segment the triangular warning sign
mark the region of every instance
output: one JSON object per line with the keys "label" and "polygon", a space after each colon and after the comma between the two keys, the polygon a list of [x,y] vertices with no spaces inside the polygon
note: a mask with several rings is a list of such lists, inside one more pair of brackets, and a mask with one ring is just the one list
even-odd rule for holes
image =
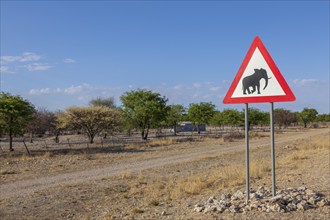
{"label": "triangular warning sign", "polygon": [[259,37],[256,36],[241,65],[223,101],[224,104],[247,103],[272,102],[278,102],[295,101],[295,97],[282,75]]}

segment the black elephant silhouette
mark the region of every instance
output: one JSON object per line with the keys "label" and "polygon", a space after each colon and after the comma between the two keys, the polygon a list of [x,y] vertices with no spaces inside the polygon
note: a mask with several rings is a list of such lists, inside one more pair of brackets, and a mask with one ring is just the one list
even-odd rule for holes
{"label": "black elephant silhouette", "polygon": [[[255,72],[251,75],[244,77],[242,81],[243,87],[243,93],[245,96],[248,92],[248,94],[253,94],[257,89],[259,95],[260,93],[260,81],[261,79],[265,79],[265,83],[266,82],[264,87],[263,89],[264,91],[268,84],[268,79],[272,79],[270,78],[272,77],[268,78],[267,72],[265,69],[261,68],[259,69],[254,69]],[[252,91],[250,91],[250,89],[252,86]]]}

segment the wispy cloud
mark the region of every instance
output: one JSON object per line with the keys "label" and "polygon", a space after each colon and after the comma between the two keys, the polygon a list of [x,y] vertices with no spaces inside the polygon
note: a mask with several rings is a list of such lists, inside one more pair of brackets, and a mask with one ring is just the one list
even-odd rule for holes
{"label": "wispy cloud", "polygon": [[[52,97],[50,105],[52,109],[64,109],[69,106],[76,105],[81,106],[88,105],[88,102],[94,98],[99,97],[114,97],[117,103],[121,102],[120,101],[120,96],[125,92],[130,90],[129,86],[125,87],[103,87],[93,86],[86,83],[82,83],[82,84],[59,88],[51,88],[47,87],[41,88],[36,88],[30,89],[28,93],[31,97],[30,96],[31,100],[51,100],[46,97]],[[43,101],[43,103],[36,103],[36,105],[44,106],[47,101]]]}
{"label": "wispy cloud", "polygon": [[314,84],[318,84],[323,82],[321,80],[313,79],[295,79],[294,81],[293,79],[293,84],[298,87],[302,87]]}
{"label": "wispy cloud", "polygon": [[46,63],[31,63],[33,64],[28,64],[24,66],[29,70],[27,71],[42,71],[47,70],[53,67],[51,66]]}
{"label": "wispy cloud", "polygon": [[56,93],[56,90],[52,90],[51,88],[43,88],[39,89],[31,89],[29,92],[30,95],[36,95],[47,94]]}
{"label": "wispy cloud", "polygon": [[216,86],[214,87],[210,87],[209,90],[213,91],[217,91],[221,89],[221,87],[220,86]]}
{"label": "wispy cloud", "polygon": [[97,90],[98,91],[103,90],[100,88],[94,87],[88,84],[84,83],[85,84],[77,85],[72,85],[66,88],[47,88],[49,87],[43,88],[38,88],[30,89],[29,94],[32,95],[53,94],[57,94],[60,93],[70,95],[76,95],[87,94]]}
{"label": "wispy cloud", "polygon": [[10,63],[19,61],[20,62],[30,62],[37,61],[41,59],[41,56],[35,53],[31,52],[25,52],[20,55],[16,56],[1,56],[0,59],[1,63]]}
{"label": "wispy cloud", "polygon": [[0,59],[2,67],[1,68],[1,72],[7,72],[14,73],[13,71],[9,71],[9,69],[17,69],[24,68],[28,70],[29,71],[42,71],[47,70],[53,67],[47,63],[41,63],[35,62],[42,59],[42,56],[37,54],[33,52],[25,52],[20,55],[14,56],[1,56]]}
{"label": "wispy cloud", "polygon": [[41,56],[36,54],[37,53],[28,52],[24,52],[26,53],[23,53],[20,57],[19,61],[22,62],[28,62],[37,61],[41,59]]}
{"label": "wispy cloud", "polygon": [[193,83],[193,87],[196,88],[200,88],[202,85],[201,84],[196,82],[197,83]]}
{"label": "wispy cloud", "polygon": [[[169,99],[169,104],[182,104],[187,107],[190,103],[209,102],[213,102],[218,108],[223,108],[222,100],[229,87],[228,81],[221,81],[217,82],[206,82],[184,83],[173,85],[168,84],[148,85],[132,85],[113,87],[102,87],[96,86],[86,83],[60,88],[35,88],[30,90],[29,93],[32,98],[36,96],[47,96],[54,95],[59,98],[53,100],[58,100],[57,107],[65,105],[63,108],[72,105],[87,105],[90,100],[97,97],[114,97],[117,103],[120,105],[120,96],[133,89],[143,88],[158,92]],[[328,112],[329,100],[329,82],[315,79],[298,79],[290,81],[290,85],[297,99],[291,106],[296,110],[300,111],[303,107],[310,106],[317,108],[321,112]],[[285,104],[284,109],[291,105]],[[195,87],[198,83],[199,87]],[[281,106],[279,102],[278,106]]]}
{"label": "wispy cloud", "polygon": [[14,73],[12,70],[11,72],[8,66],[0,66],[0,73]]}
{"label": "wispy cloud", "polygon": [[21,58],[18,56],[1,56],[0,59],[1,63],[8,63],[17,61]]}
{"label": "wispy cloud", "polygon": [[94,87],[88,84],[84,83],[84,84],[76,86],[73,85],[69,87],[64,89],[64,93],[72,95],[77,94],[79,94],[83,92],[90,92],[97,89],[97,88]]}
{"label": "wispy cloud", "polygon": [[63,60],[64,63],[71,64],[76,63],[76,60],[69,58],[67,58]]}

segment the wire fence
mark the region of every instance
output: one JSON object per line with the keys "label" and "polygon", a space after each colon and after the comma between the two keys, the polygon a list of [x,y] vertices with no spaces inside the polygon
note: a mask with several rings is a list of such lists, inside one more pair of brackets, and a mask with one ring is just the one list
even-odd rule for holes
{"label": "wire fence", "polygon": [[[210,127],[205,131],[199,133],[195,131],[191,132],[180,132],[175,135],[171,129],[151,130],[147,140],[143,140],[140,133],[136,131],[129,134],[125,132],[119,132],[107,135],[106,138],[102,135],[96,136],[92,145],[85,134],[72,134],[60,135],[57,142],[55,136],[32,137],[32,140],[29,136],[21,137],[17,137],[13,138],[13,145],[14,149],[25,149],[29,151],[28,149],[49,149],[64,148],[101,147],[124,147],[129,145],[146,146],[157,140],[171,139],[175,142],[185,142],[194,141],[205,138],[244,138],[244,128],[235,126],[225,126],[221,127]],[[2,137],[0,140],[0,152],[3,152],[9,149],[9,137]],[[255,127],[250,131],[257,132],[269,132],[269,126]],[[287,132],[300,130],[302,127],[291,127],[283,129],[277,129],[276,132]]]}

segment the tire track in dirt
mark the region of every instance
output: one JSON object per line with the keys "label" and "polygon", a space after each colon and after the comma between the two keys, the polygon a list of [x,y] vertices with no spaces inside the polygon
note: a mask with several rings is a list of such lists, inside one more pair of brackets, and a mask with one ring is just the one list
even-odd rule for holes
{"label": "tire track in dirt", "polygon": [[[244,139],[241,143],[227,143],[224,145],[213,146],[208,148],[201,148],[196,151],[196,148],[190,150],[194,152],[183,152],[183,155],[178,152],[176,156],[169,155],[158,158],[138,161],[131,163],[122,163],[105,167],[80,171],[35,179],[18,181],[1,185],[0,194],[1,199],[8,197],[23,195],[27,196],[37,191],[41,191],[49,188],[67,184],[75,184],[92,180],[118,175],[126,170],[133,172],[169,165],[188,162],[189,161],[201,159],[207,157],[215,157],[223,153],[245,151]],[[293,141],[300,139],[305,139],[315,135],[329,133],[329,129],[324,129],[320,130],[312,130],[307,133],[292,134],[292,136],[286,137],[276,140],[275,145]],[[270,140],[256,140],[254,141],[250,141],[250,150],[257,147],[270,145]]]}

